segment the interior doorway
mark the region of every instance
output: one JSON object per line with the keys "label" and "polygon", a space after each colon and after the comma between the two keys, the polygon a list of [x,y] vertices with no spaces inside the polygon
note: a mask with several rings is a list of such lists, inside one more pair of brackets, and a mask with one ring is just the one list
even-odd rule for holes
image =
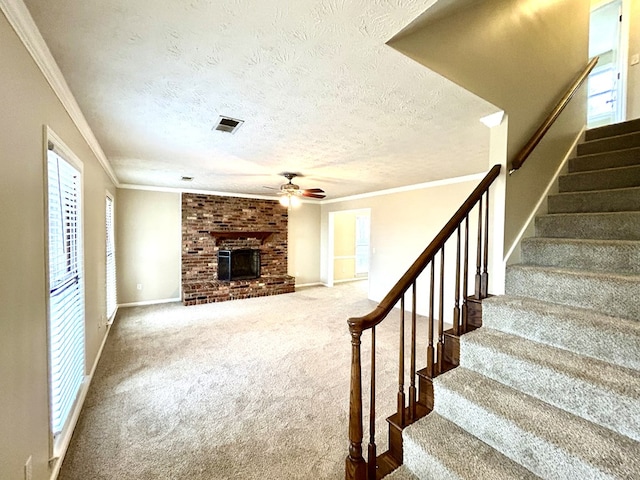
{"label": "interior doorway", "polygon": [[588,111],[587,120],[588,128],[592,128],[619,122],[625,119],[625,76],[623,71],[626,60],[626,53],[623,48],[623,0],[608,0],[610,1],[593,2],[590,17],[589,50],[589,57],[600,56],[600,61],[588,77]]}
{"label": "interior doorway", "polygon": [[336,283],[367,280],[369,272],[370,258],[370,209],[353,210],[329,213],[329,226],[328,271],[327,285],[332,286]]}

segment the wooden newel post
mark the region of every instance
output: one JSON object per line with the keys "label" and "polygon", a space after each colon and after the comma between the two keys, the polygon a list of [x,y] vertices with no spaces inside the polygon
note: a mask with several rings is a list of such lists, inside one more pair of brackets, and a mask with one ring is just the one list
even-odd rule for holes
{"label": "wooden newel post", "polygon": [[345,480],[367,480],[366,463],[362,456],[363,423],[362,414],[362,392],[361,369],[361,355],[360,350],[362,330],[353,325],[348,326],[351,334],[352,352],[350,396],[349,423],[349,453],[346,459]]}

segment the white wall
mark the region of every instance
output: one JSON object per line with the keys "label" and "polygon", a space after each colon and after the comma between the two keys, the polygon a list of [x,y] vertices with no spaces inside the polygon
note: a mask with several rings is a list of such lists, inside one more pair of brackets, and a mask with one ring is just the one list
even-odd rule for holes
{"label": "white wall", "polygon": [[116,220],[116,241],[118,284],[118,303],[123,304],[181,300],[181,195],[177,193],[141,190],[119,189]]}
{"label": "white wall", "polygon": [[24,479],[24,465],[28,457],[32,456],[33,480],[48,480],[53,469],[49,466],[47,339],[45,239],[47,235],[45,224],[45,193],[43,126],[48,125],[83,163],[84,253],[86,316],[86,371],[92,368],[107,331],[104,322],[106,315],[105,292],[105,197],[107,189],[114,193],[116,188],[3,14],[0,14],[0,56],[4,65],[0,70],[0,164],[2,168],[0,180],[0,298],[2,305],[0,312],[0,479]]}

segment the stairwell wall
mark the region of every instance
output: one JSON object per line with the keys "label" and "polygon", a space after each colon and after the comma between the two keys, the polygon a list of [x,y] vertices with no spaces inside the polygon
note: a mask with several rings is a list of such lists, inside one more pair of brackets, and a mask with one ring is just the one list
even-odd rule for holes
{"label": "stairwell wall", "polygon": [[[467,8],[455,11],[447,16],[438,15],[430,18],[429,11],[413,25],[390,41],[389,45],[505,111],[509,120],[505,163],[523,146],[554,106],[572,80],[588,62],[589,3],[582,0],[562,0],[551,2],[532,0],[488,0],[470,4]],[[540,146],[517,173],[505,178],[505,216],[504,251],[509,251],[520,235],[561,162],[579,135],[586,121],[586,99],[584,86],[565,110]]]}

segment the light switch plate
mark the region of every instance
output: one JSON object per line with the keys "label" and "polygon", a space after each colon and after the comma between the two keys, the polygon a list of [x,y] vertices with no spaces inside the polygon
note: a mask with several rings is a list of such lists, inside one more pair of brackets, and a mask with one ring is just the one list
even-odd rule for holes
{"label": "light switch plate", "polygon": [[630,63],[632,66],[637,64],[640,63],[640,54],[635,54],[631,56],[631,60]]}

